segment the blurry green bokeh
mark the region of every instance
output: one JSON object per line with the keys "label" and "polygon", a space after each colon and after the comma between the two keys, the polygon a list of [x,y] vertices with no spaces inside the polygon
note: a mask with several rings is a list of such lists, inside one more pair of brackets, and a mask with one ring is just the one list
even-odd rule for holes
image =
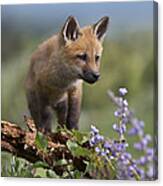
{"label": "blurry green bokeh", "polygon": [[[82,107],[80,122],[80,128],[83,130],[89,130],[90,125],[93,124],[97,125],[105,135],[111,135],[112,125],[115,119],[113,115],[115,107],[110,101],[106,93],[109,88],[117,93],[118,87],[126,87],[129,91],[127,97],[131,106],[139,117],[146,122],[148,132],[153,133],[153,82],[153,56],[152,33],[148,32],[141,32],[139,33],[126,33],[126,37],[116,40],[112,40],[107,37],[104,44],[104,51],[101,63],[101,77],[100,81],[93,85],[89,85],[84,82],[84,87]],[[29,115],[26,100],[24,87],[24,83],[32,52],[34,47],[37,46],[37,40],[36,42],[29,43],[21,54],[13,58],[8,58],[8,61],[2,62],[2,119],[7,120],[21,124],[23,124],[23,115],[25,114]]]}

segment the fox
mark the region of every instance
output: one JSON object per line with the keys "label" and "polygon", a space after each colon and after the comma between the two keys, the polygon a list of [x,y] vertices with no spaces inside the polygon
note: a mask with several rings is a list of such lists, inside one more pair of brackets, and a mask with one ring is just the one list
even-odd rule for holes
{"label": "fox", "polygon": [[52,120],[53,112],[56,112],[57,121],[60,127],[65,127],[70,130],[73,129],[79,130],[78,122],[79,122],[82,98],[82,90],[83,82],[91,84],[97,82],[100,77],[100,62],[103,49],[103,43],[109,23],[109,16],[104,16],[94,24],[82,27],[81,28],[75,16],[69,16],[60,31],[41,43],[33,53],[30,59],[29,71],[28,69],[25,85],[27,101],[28,106],[32,119],[33,119],[37,129],[46,132],[51,132],[52,128]]}

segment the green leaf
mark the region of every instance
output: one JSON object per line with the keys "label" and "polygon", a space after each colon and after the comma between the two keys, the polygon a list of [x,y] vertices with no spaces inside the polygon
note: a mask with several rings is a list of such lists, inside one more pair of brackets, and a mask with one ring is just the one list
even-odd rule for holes
{"label": "green leaf", "polygon": [[89,156],[89,150],[83,147],[79,146],[76,142],[69,140],[67,142],[67,146],[70,151],[71,151],[72,155],[78,157],[82,156],[87,157]]}
{"label": "green leaf", "polygon": [[33,164],[33,168],[48,168],[49,167],[47,163],[46,162],[38,161],[37,162]]}
{"label": "green leaf", "polygon": [[77,143],[70,140],[67,141],[67,146],[70,151],[72,151],[76,149],[77,147],[78,149],[78,144]]}
{"label": "green leaf", "polygon": [[20,162],[18,158],[16,156],[15,159],[15,170],[18,171],[20,166]]}
{"label": "green leaf", "polygon": [[81,144],[81,145],[87,141],[88,141],[88,134],[79,132],[80,131],[74,130],[73,131],[73,135],[76,139],[79,144]]}
{"label": "green leaf", "polygon": [[40,132],[37,132],[36,138],[35,139],[35,143],[38,148],[45,151],[46,150],[48,145],[48,141],[44,135]]}
{"label": "green leaf", "polygon": [[58,160],[55,164],[55,165],[60,166],[67,165],[67,163],[68,163],[66,159],[60,159],[62,160]]}
{"label": "green leaf", "polygon": [[84,176],[87,172],[89,172],[91,165],[89,161],[84,160],[83,162],[86,164],[86,168],[84,172]]}
{"label": "green leaf", "polygon": [[59,178],[61,177],[57,176],[55,172],[51,170],[47,170],[46,172],[46,176],[49,178]]}
{"label": "green leaf", "polygon": [[83,173],[78,170],[75,170],[73,173],[73,178],[78,179],[82,178],[83,177]]}

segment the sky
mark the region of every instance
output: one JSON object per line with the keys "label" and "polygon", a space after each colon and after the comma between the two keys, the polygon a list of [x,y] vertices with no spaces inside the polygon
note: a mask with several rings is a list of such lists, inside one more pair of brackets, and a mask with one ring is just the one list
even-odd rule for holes
{"label": "sky", "polygon": [[68,16],[71,15],[75,16],[79,21],[80,25],[83,26],[87,24],[94,23],[103,16],[110,16],[110,34],[113,38],[117,32],[135,31],[144,30],[152,30],[153,24],[153,1],[146,1],[142,2],[114,2],[92,3],[87,3],[51,4],[12,5],[2,5],[2,31],[5,26],[8,25],[7,29],[14,30],[20,30],[20,32],[25,29],[28,33],[35,32],[48,32],[50,33],[57,32]]}

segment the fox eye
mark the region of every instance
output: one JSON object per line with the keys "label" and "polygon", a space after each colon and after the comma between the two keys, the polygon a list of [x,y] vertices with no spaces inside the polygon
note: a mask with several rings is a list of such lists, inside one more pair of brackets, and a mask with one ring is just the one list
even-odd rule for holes
{"label": "fox eye", "polygon": [[100,58],[100,56],[99,55],[95,55],[95,61],[98,62]]}
{"label": "fox eye", "polygon": [[87,61],[88,56],[87,55],[86,53],[82,54],[78,54],[77,57],[78,58],[81,60],[86,61]]}

